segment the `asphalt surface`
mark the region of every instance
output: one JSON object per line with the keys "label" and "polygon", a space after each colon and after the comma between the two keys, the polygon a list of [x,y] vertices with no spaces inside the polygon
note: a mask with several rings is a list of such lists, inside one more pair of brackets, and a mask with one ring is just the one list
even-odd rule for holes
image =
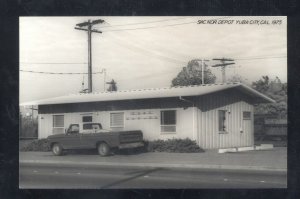
{"label": "asphalt surface", "polygon": [[74,166],[68,165],[61,165],[30,163],[24,163],[20,165],[19,174],[19,188],[48,188],[63,189],[67,188],[74,189],[78,188],[99,189],[153,188],[213,188],[287,188],[287,176],[286,172],[276,171],[233,170],[211,169],[171,168],[135,167],[113,166],[95,166],[78,165]]}

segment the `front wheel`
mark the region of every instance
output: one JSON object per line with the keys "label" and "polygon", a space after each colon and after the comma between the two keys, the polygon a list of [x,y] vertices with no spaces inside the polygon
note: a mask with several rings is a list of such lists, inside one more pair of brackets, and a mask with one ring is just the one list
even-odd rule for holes
{"label": "front wheel", "polygon": [[108,156],[110,153],[110,148],[108,144],[104,143],[100,143],[97,148],[98,150],[99,155],[102,156]]}
{"label": "front wheel", "polygon": [[56,143],[57,144],[53,144],[52,149],[53,154],[57,156],[58,156],[62,155],[63,151],[63,150],[60,144]]}

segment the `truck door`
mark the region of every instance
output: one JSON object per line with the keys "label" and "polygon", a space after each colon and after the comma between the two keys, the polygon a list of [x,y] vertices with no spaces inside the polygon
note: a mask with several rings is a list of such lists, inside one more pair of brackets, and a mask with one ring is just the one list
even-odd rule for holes
{"label": "truck door", "polygon": [[95,146],[95,138],[97,135],[97,133],[101,128],[100,124],[96,123],[85,123],[87,124],[83,124],[83,127],[81,135],[81,146],[84,148],[94,148]]}
{"label": "truck door", "polygon": [[81,144],[79,130],[79,124],[71,124],[67,130],[66,135],[64,138],[63,143],[62,143],[64,148],[68,149],[69,148],[81,148]]}

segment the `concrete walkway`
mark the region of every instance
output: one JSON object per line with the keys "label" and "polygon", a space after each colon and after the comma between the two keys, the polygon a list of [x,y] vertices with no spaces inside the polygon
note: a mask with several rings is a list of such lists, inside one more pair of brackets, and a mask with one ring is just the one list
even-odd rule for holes
{"label": "concrete walkway", "polygon": [[20,159],[20,164],[32,163],[47,164],[72,165],[76,165],[97,166],[102,165],[109,166],[107,165],[116,166],[131,166],[154,167],[192,168],[219,169],[257,170],[287,171],[287,149],[283,147],[279,147],[270,150],[260,151],[253,151],[233,153],[218,154],[216,150],[209,150],[203,153],[145,153],[126,155],[119,154],[107,157],[102,157],[94,153],[85,153],[87,154],[79,153],[72,153],[62,156],[53,156],[51,152],[20,152],[19,161]]}

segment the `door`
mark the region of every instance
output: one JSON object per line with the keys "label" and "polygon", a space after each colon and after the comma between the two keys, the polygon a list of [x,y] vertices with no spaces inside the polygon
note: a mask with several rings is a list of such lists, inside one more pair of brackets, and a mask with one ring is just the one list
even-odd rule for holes
{"label": "door", "polygon": [[252,115],[250,111],[243,111],[242,122],[242,128],[240,132],[241,136],[240,134],[241,142],[242,146],[250,146],[251,144],[250,139],[251,141],[252,131]]}
{"label": "door", "polygon": [[99,139],[99,133],[96,132],[100,132],[98,131],[102,129],[102,127],[100,123],[85,123],[87,124],[83,124],[83,126],[81,136],[81,146],[84,148],[92,148],[96,147],[95,144],[97,136]]}
{"label": "door", "polygon": [[80,137],[81,137],[79,133],[79,124],[71,124],[67,130],[67,131],[65,135],[63,141],[62,139],[62,144],[65,149],[77,148],[81,148],[81,141]]}

